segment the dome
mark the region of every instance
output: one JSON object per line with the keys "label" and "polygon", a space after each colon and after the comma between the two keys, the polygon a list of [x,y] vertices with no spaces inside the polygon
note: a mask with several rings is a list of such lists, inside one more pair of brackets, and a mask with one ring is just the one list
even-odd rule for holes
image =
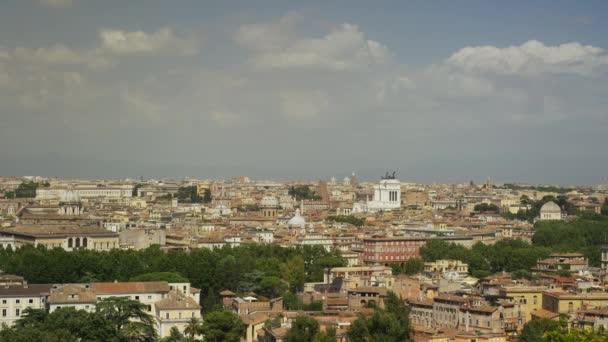
{"label": "dome", "polygon": [[80,198],[78,194],[74,192],[74,190],[70,186],[66,191],[61,194],[60,197],[59,201],[63,203],[76,203],[80,202]]}
{"label": "dome", "polygon": [[301,216],[300,211],[299,209],[296,209],[295,214],[288,222],[289,225],[292,226],[303,226],[306,224],[306,220]]}
{"label": "dome", "polygon": [[555,202],[551,201],[550,201],[546,203],[541,207],[540,211],[544,213],[561,213],[561,209]]}
{"label": "dome", "polygon": [[266,196],[264,197],[263,197],[260,203],[260,206],[263,207],[278,207],[279,205],[278,199],[272,196]]}

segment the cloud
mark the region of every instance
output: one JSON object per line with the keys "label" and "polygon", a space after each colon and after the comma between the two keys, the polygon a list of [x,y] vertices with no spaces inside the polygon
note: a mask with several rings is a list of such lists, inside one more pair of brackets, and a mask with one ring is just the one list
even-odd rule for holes
{"label": "cloud", "polygon": [[59,65],[84,65],[91,68],[101,68],[110,66],[113,62],[98,49],[86,50],[73,49],[60,44],[56,44],[48,47],[31,48],[17,47],[12,50],[6,50],[5,54],[7,58],[12,58],[19,61],[34,64]]}
{"label": "cloud", "polygon": [[211,120],[221,127],[231,127],[238,123],[239,116],[236,114],[232,112],[226,111],[215,111],[211,112]]}
{"label": "cloud", "polygon": [[383,64],[388,60],[390,54],[388,48],[379,42],[367,39],[356,25],[345,23],[334,28],[324,36],[320,38],[299,37],[292,31],[295,20],[294,15],[288,15],[275,22],[245,25],[240,28],[235,35],[235,39],[238,44],[249,49],[253,54],[252,58],[255,65],[261,68],[277,69],[300,68],[331,70],[350,70],[372,65]]}
{"label": "cloud", "polygon": [[447,59],[446,63],[467,71],[480,72],[488,72],[503,75],[509,75],[532,76],[545,73],[556,74],[570,74],[589,75],[599,66],[608,64],[608,58],[603,49],[588,45],[583,45],[577,42],[568,43],[555,46],[547,46],[536,40],[531,40],[519,46],[512,46],[505,48],[500,48],[493,46],[475,46],[462,48]]}
{"label": "cloud", "polygon": [[320,91],[289,91],[281,93],[281,108],[284,115],[289,118],[298,119],[308,119],[317,118],[327,111],[330,104],[330,100],[328,95]]}
{"label": "cloud", "polygon": [[73,5],[74,1],[72,0],[39,0],[40,3],[47,6],[57,8],[63,8],[70,7]]}
{"label": "cloud", "polygon": [[199,51],[199,44],[193,40],[176,36],[171,28],[164,27],[153,33],[148,33],[141,31],[126,31],[114,29],[102,29],[99,33],[103,48],[108,51],[117,54],[127,55],[134,54],[146,54],[164,52],[171,54],[184,55],[196,55]]}

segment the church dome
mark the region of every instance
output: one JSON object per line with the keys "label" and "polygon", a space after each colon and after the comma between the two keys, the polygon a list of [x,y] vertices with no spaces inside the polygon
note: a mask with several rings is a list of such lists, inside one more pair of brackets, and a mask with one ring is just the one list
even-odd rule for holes
{"label": "church dome", "polygon": [[542,206],[540,210],[543,213],[561,213],[561,209],[555,202],[551,201],[549,201]]}
{"label": "church dome", "polygon": [[273,196],[266,196],[264,197],[263,197],[260,203],[260,206],[263,207],[278,207],[279,205],[278,199]]}
{"label": "church dome", "polygon": [[292,226],[302,226],[306,225],[306,220],[301,216],[300,211],[299,209],[296,209],[295,214],[288,222],[289,225]]}
{"label": "church dome", "polygon": [[60,197],[59,201],[63,203],[78,203],[81,201],[79,195],[71,188],[73,187],[69,187],[66,191],[61,194]]}

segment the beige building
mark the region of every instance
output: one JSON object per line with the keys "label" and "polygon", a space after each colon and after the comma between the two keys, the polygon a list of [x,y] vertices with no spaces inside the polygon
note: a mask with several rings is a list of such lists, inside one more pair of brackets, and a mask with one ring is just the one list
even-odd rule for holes
{"label": "beige building", "polygon": [[8,326],[12,326],[16,320],[20,319],[25,308],[45,309],[48,295],[52,287],[50,284],[28,284],[25,282],[21,284],[15,284],[0,286],[0,330],[5,323]]}
{"label": "beige building", "polygon": [[97,227],[75,226],[49,225],[23,225],[19,226],[0,229],[0,237],[14,238],[15,247],[19,247],[28,244],[36,246],[42,245],[50,249],[58,247],[70,251],[76,249],[88,249],[101,251],[119,247],[119,234]]}
{"label": "beige building", "polygon": [[499,289],[500,296],[510,298],[509,301],[520,304],[523,312],[524,319],[524,323],[530,321],[532,318],[532,313],[543,308],[542,307],[543,299],[542,301],[543,292],[548,288],[544,286],[527,286],[515,285],[513,286],[504,286]]}
{"label": "beige building", "polygon": [[582,310],[607,307],[608,303],[608,293],[604,292],[594,293],[575,293],[560,291],[543,291],[543,309],[556,313],[560,313],[574,315],[578,310]]}
{"label": "beige building", "polygon": [[456,272],[460,275],[466,277],[468,274],[468,264],[465,263],[459,260],[451,259],[445,260],[437,260],[433,262],[424,262],[424,273],[442,273],[450,271]]}

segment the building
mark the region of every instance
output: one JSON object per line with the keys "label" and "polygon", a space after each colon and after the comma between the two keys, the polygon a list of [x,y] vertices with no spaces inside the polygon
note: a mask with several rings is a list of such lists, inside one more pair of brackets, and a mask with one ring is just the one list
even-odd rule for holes
{"label": "building", "polygon": [[176,290],[171,290],[160,300],[154,303],[157,328],[158,333],[161,338],[163,337],[170,336],[171,329],[175,327],[181,332],[184,333],[185,328],[192,318],[201,319],[201,315],[200,313],[201,307],[196,300],[184,292]]}
{"label": "building", "polygon": [[20,319],[25,308],[46,309],[46,301],[53,285],[47,284],[28,284],[24,282],[21,284],[0,286],[0,330],[5,323],[8,326],[12,326],[16,320]]}
{"label": "building", "polygon": [[365,264],[380,264],[384,265],[395,264],[405,264],[406,261],[410,259],[419,257],[419,248],[426,244],[426,239],[421,237],[373,237],[369,238],[363,239],[363,248],[364,246],[363,260]]}
{"label": "building", "polygon": [[19,247],[28,244],[36,246],[42,245],[50,249],[57,247],[70,251],[76,249],[107,250],[114,248],[119,248],[119,237],[118,233],[111,232],[99,227],[71,226],[48,226],[25,225],[0,229],[0,238],[10,238],[14,239],[14,247]]}
{"label": "building", "polygon": [[543,286],[506,285],[499,288],[499,296],[513,303],[519,303],[523,312],[524,323],[530,321],[532,318],[532,314],[537,311],[542,310],[542,301],[543,293],[547,288]]}
{"label": "building", "polygon": [[560,314],[569,314],[573,316],[577,311],[592,308],[602,308],[608,306],[608,293],[604,292],[594,293],[577,293],[561,291],[543,291],[543,309],[549,311]]}
{"label": "building", "polygon": [[551,253],[548,258],[540,260],[537,263],[536,269],[540,271],[547,272],[554,272],[560,270],[566,270],[575,272],[587,269],[589,264],[583,254],[579,253]]}
{"label": "building", "polygon": [[445,272],[457,272],[461,276],[466,277],[468,274],[468,264],[465,263],[459,260],[447,259],[449,260],[438,260],[431,262],[424,262],[424,273],[437,273],[442,274]]}
{"label": "building", "polygon": [[541,220],[562,220],[562,212],[560,207],[555,202],[551,201],[549,201],[542,206],[540,210],[540,215],[538,219]]}
{"label": "building", "polygon": [[[378,184],[374,185],[374,189],[373,200],[367,202],[362,211],[376,212],[381,211],[390,211],[402,208],[401,207],[401,185],[400,181],[391,176],[386,175]],[[361,211],[362,209],[353,207],[353,212]]]}
{"label": "building", "polygon": [[276,218],[278,214],[279,204],[279,203],[276,197],[270,196],[265,196],[260,202],[260,209],[264,218]]}

